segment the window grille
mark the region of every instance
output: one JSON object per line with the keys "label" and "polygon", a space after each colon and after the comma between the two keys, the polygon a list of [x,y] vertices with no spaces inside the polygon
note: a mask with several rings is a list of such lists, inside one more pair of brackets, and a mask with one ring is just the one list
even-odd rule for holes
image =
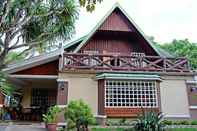
{"label": "window grille", "polygon": [[51,106],[56,104],[56,97],[57,91],[54,89],[45,89],[33,88],[32,91],[31,102],[31,106]]}
{"label": "window grille", "polygon": [[157,95],[156,82],[157,81],[138,81],[136,80],[128,81],[106,80],[105,83],[105,107],[116,107],[114,108],[121,107],[130,107],[139,108],[137,107],[151,108],[158,107]]}

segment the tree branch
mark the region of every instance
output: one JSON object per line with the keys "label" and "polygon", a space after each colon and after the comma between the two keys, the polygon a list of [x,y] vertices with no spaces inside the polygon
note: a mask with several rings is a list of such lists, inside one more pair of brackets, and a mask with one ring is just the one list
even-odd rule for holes
{"label": "tree branch", "polygon": [[[24,50],[18,54],[17,55],[16,57],[20,57],[21,56],[25,53],[33,48],[33,47],[34,46],[30,47]],[[4,65],[7,65],[14,60],[11,60],[13,59],[5,61]]]}
{"label": "tree branch", "polygon": [[2,24],[4,22],[6,17],[8,16],[10,9],[10,0],[7,0],[5,10],[5,12],[2,17],[1,22]]}
{"label": "tree branch", "polygon": [[19,44],[20,39],[23,35],[24,34],[19,34],[21,35],[17,36],[17,39],[15,43],[10,47],[9,46],[9,50],[13,47],[17,46],[18,42]]}
{"label": "tree branch", "polygon": [[36,41],[22,44],[14,46],[9,48],[9,50],[14,50],[18,48],[24,47],[28,47],[29,45],[29,47],[38,45],[39,44],[47,41],[47,39],[43,39],[43,40]]}

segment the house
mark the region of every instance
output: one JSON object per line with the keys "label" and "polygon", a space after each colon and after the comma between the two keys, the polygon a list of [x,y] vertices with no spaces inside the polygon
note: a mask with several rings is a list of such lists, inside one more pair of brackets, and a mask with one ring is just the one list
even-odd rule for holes
{"label": "house", "polygon": [[[101,20],[91,32],[87,35],[69,43],[64,48],[16,63],[8,66],[4,71],[8,73],[10,80],[14,84],[16,89],[22,92],[21,104],[26,111],[37,116],[41,110],[44,113],[49,106],[56,104],[63,108],[71,100],[77,100],[82,99],[90,106],[96,118],[102,120],[106,118],[129,117],[136,117],[141,111],[141,106],[146,110],[152,110],[164,112],[166,118],[180,119],[181,118],[193,119],[197,118],[197,100],[193,97],[197,95],[196,81],[193,76],[197,73],[190,70],[187,59],[183,57],[177,57],[172,55],[153,44],[151,42],[119,4],[115,4],[112,8]],[[29,116],[27,115],[25,119],[29,120]]]}

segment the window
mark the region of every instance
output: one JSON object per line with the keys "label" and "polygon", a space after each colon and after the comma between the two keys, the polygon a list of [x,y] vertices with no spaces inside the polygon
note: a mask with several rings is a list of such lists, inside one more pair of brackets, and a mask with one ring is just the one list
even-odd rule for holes
{"label": "window", "polygon": [[32,106],[51,106],[56,104],[56,98],[57,90],[55,89],[45,89],[33,88],[32,90],[31,105]]}
{"label": "window", "polygon": [[134,80],[130,81],[124,80],[125,81],[110,80],[106,80],[105,83],[105,107],[146,107],[144,108],[158,107],[157,98],[157,92],[156,85],[156,81],[140,81]]}

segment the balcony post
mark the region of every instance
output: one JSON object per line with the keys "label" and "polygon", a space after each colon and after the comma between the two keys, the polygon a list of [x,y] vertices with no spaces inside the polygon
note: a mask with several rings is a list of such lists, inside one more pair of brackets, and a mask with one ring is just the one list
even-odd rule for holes
{"label": "balcony post", "polygon": [[163,67],[164,67],[163,71],[165,72],[167,68],[166,62],[166,58],[163,58]]}

